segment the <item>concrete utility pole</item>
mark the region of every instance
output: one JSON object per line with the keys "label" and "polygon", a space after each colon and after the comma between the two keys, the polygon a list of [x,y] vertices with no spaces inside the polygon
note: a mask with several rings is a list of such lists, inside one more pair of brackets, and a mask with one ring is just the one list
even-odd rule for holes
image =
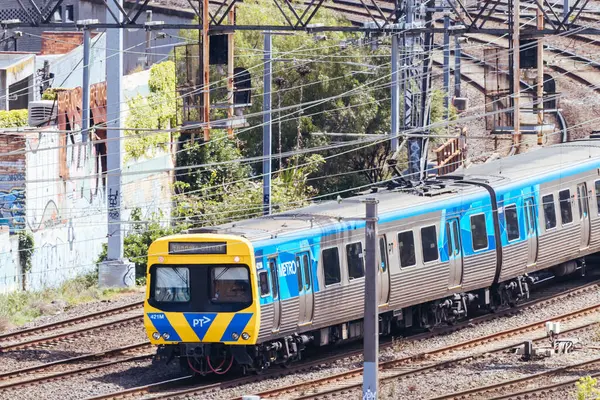
{"label": "concrete utility pole", "polygon": [[82,141],[84,144],[88,142],[89,132],[90,101],[90,76],[89,72],[91,39],[90,36],[90,29],[84,26],[83,31],[83,66],[82,89],[82,119],[81,123],[82,135]]}
{"label": "concrete utility pole", "polygon": [[[122,154],[121,127],[121,105],[123,101],[122,90],[123,62],[123,29],[107,29],[106,38],[107,45],[106,54],[107,110],[107,183],[108,235],[107,261],[101,264],[99,268],[99,285],[106,287],[115,287],[130,286],[135,284],[135,269],[133,264],[123,258],[123,240],[121,226],[121,200],[122,196],[121,185]],[[122,7],[122,0],[116,0],[108,3],[106,20],[110,21],[115,16],[122,21],[122,15],[118,7]]]}
{"label": "concrete utility pole", "polygon": [[372,399],[374,400],[378,398],[378,362],[379,346],[378,317],[379,295],[379,281],[377,259],[377,242],[378,200],[374,198],[369,198],[365,199],[366,209],[365,246],[366,257],[365,274],[365,295],[364,318],[364,355],[363,378],[363,399]]}
{"label": "concrete utility pole", "polygon": [[[539,129],[537,137],[537,145],[543,145],[543,134],[542,127],[544,123],[544,104],[543,99],[544,85],[544,40],[542,35],[537,42],[537,91],[536,95],[537,99],[537,121]],[[536,9],[537,25],[537,30],[544,30],[544,17],[542,12],[539,7]]]}
{"label": "concrete utility pole", "polygon": [[394,33],[392,36],[391,63],[391,77],[392,81],[391,86],[391,136],[392,134],[391,143],[391,152],[394,153],[397,151],[398,147],[399,121],[399,104],[400,96],[398,80],[398,52],[399,50],[398,33]]}
{"label": "concrete utility pole", "polygon": [[263,191],[263,214],[268,216],[271,212],[271,167],[272,163],[271,146],[272,133],[271,114],[272,71],[271,51],[272,40],[270,30],[264,33],[264,71],[263,80],[264,84],[263,101]]}

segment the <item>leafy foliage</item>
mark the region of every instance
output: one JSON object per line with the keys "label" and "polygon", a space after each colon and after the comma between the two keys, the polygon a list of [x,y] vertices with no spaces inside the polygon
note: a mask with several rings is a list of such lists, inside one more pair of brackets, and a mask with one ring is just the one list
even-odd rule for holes
{"label": "leafy foliage", "polygon": [[[132,211],[131,219],[134,223],[131,232],[124,237],[124,257],[135,263],[137,278],[145,277],[146,273],[148,248],[153,241],[161,237],[177,233],[186,228],[186,226],[181,224],[176,227],[165,227],[161,225],[159,221],[163,217],[162,213],[153,216],[147,221],[143,221],[141,210],[137,208]],[[96,263],[99,264],[107,259],[107,246],[103,243],[103,248],[97,259]]]}
{"label": "leafy foliage", "polygon": [[32,267],[32,257],[34,250],[34,239],[31,233],[24,231],[18,231],[18,247],[20,263],[21,268],[24,274],[30,271]]}
{"label": "leafy foliage", "polygon": [[598,379],[587,376],[579,379],[579,380],[576,384],[577,391],[576,392],[577,400],[595,400],[600,399],[600,391],[597,387]]}
{"label": "leafy foliage", "polygon": [[23,127],[28,125],[28,109],[22,109],[20,110],[12,110],[8,111],[4,110],[0,110],[0,128],[10,128]]}
{"label": "leafy foliage", "polygon": [[159,148],[166,149],[170,140],[170,133],[162,133],[138,131],[133,129],[167,129],[176,125],[175,82],[175,65],[171,60],[160,63],[151,66],[148,84],[150,89],[150,94],[146,98],[138,95],[128,101],[129,114],[126,120],[126,127],[131,129],[125,131],[125,135],[136,136],[125,141],[126,158],[138,158],[148,155],[153,155],[155,150]]}

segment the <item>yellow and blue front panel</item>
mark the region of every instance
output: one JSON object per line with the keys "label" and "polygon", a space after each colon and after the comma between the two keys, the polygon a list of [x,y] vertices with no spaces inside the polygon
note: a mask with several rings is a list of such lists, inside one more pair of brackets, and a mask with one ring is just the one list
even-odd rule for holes
{"label": "yellow and blue front panel", "polygon": [[[229,235],[191,234],[165,237],[157,240],[149,248],[146,302],[144,308],[144,323],[148,337],[152,344],[200,343],[222,343],[230,345],[238,345],[255,344],[259,330],[260,312],[253,251],[250,243],[245,239]],[[220,311],[219,307],[230,308],[231,304],[226,303],[222,306],[216,305],[209,301],[206,308],[194,304],[194,296],[203,291],[210,290],[210,278],[205,282],[191,280],[189,291],[184,294],[180,306],[176,303],[165,304],[153,301],[155,287],[153,283],[156,279],[155,269],[161,268],[190,271],[193,277],[194,269],[207,268],[216,268],[220,275],[227,274],[227,269],[248,270],[250,298],[244,308]],[[222,251],[208,251],[198,243],[210,244],[215,243],[224,244]],[[180,246],[175,249],[173,242]],[[211,252],[219,254],[205,254]]]}

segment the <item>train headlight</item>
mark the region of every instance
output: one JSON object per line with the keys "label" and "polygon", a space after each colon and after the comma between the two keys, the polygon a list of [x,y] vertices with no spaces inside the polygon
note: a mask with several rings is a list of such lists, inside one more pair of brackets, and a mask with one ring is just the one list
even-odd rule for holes
{"label": "train headlight", "polygon": [[239,338],[239,334],[238,334],[234,332],[233,334],[232,332],[232,339],[234,340],[238,340]]}
{"label": "train headlight", "polygon": [[247,332],[243,332],[242,334],[242,338],[245,340],[247,340],[251,337],[250,336]]}
{"label": "train headlight", "polygon": [[155,332],[152,334],[152,338],[155,340],[159,340],[161,336],[159,332]]}
{"label": "train headlight", "polygon": [[165,332],[165,334],[164,332],[162,336],[165,340],[169,340],[170,336],[169,333]]}

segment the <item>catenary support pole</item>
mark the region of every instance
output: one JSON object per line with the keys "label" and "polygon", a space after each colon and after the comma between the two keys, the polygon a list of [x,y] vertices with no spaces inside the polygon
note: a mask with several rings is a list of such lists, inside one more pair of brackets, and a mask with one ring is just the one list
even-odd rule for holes
{"label": "catenary support pole", "polygon": [[[542,127],[544,123],[544,105],[543,101],[544,65],[544,41],[543,36],[540,36],[537,42],[537,85],[536,89],[537,105],[537,122],[538,126],[537,145],[543,145],[543,134]],[[544,30],[544,16],[539,7],[536,9],[537,25],[537,30]]]}
{"label": "catenary support pole", "polygon": [[89,72],[91,39],[90,31],[87,27],[83,29],[83,66],[82,89],[82,119],[81,123],[82,135],[82,142],[87,144],[89,135],[90,98],[90,76]]}
{"label": "catenary support pole", "polygon": [[563,18],[565,21],[569,12],[570,5],[569,4],[569,0],[563,0]]}
{"label": "catenary support pole", "polygon": [[[231,140],[234,138],[233,122],[234,112],[234,34],[230,32],[227,36],[228,44],[228,53],[227,74],[228,78],[227,82],[228,94],[228,120],[229,118],[228,136]],[[235,6],[231,8],[228,14],[229,25],[234,25],[235,21]]]}
{"label": "catenary support pole", "polygon": [[390,146],[391,144],[391,152],[394,153],[397,151],[398,147],[399,121],[399,97],[400,97],[398,81],[398,53],[399,49],[398,34],[393,34],[392,37],[391,62],[391,77],[392,81],[391,88],[391,134],[392,136]]}
{"label": "catenary support pole", "polygon": [[459,35],[455,35],[455,52],[454,75],[454,97],[461,97],[461,48]]}
{"label": "catenary support pole", "polygon": [[443,43],[444,47],[443,52],[443,79],[444,101],[444,108],[445,118],[449,120],[449,108],[450,86],[450,34],[449,30],[450,26],[450,15],[446,13],[444,16],[444,32]]}
{"label": "catenary support pole", "polygon": [[209,141],[210,137],[210,61],[209,56],[210,50],[209,27],[210,22],[209,13],[209,0],[203,0],[202,13],[202,67],[203,79],[202,83],[203,95],[203,102],[202,106],[203,114],[203,124],[204,122],[203,133],[205,142]]}
{"label": "catenary support pole", "polygon": [[[151,43],[152,35],[152,31],[149,29],[146,30],[145,39],[145,54],[144,69],[148,69],[150,66],[152,62]],[[152,20],[152,10],[146,10],[146,22],[151,22]]]}
{"label": "catenary support pole", "polygon": [[[121,181],[121,173],[123,157],[121,135],[122,131],[121,106],[123,102],[122,87],[123,65],[123,29],[107,29],[106,37],[108,45],[106,49],[106,75],[107,87],[106,91],[107,113],[107,162],[106,185],[108,220],[108,237],[107,260],[99,266],[99,285],[105,287],[114,287],[131,286],[135,284],[135,269],[133,264],[123,258],[123,241],[121,225],[122,215],[121,202],[122,198]],[[122,15],[118,8],[124,0],[115,0],[108,3],[106,20],[110,20],[114,14],[122,21]]]}
{"label": "catenary support pole", "polygon": [[514,94],[513,103],[514,107],[513,118],[514,119],[513,124],[514,129],[513,136],[513,150],[518,151],[521,137],[520,128],[520,17],[520,0],[513,0],[512,4],[513,8],[512,13],[513,18],[512,19],[512,50],[513,52],[512,57],[513,63],[512,67],[513,89]]}
{"label": "catenary support pole", "polygon": [[364,322],[364,355],[363,378],[363,399],[372,399],[374,400],[378,398],[378,371],[379,329],[378,322],[379,289],[378,285],[379,281],[377,259],[377,229],[378,201],[374,198],[368,198],[365,200],[366,208],[365,247],[366,256]]}
{"label": "catenary support pole", "polygon": [[271,149],[272,130],[271,117],[271,105],[272,83],[272,71],[271,50],[272,40],[270,32],[264,32],[264,74],[263,79],[264,83],[263,104],[263,191],[263,214],[268,216],[271,212]]}

